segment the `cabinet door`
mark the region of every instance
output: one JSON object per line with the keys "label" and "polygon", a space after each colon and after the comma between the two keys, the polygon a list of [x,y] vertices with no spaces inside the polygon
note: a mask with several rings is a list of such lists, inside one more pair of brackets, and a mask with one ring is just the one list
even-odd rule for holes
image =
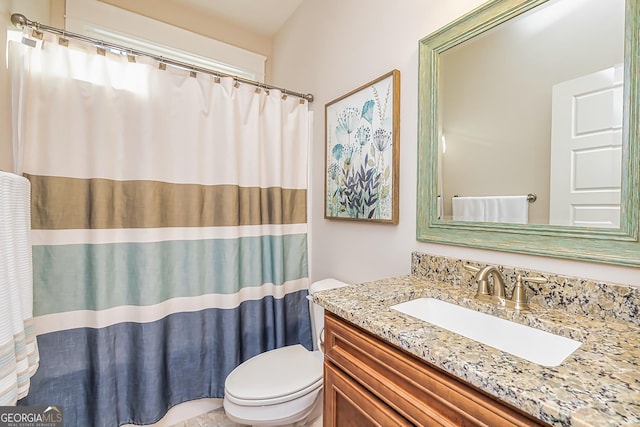
{"label": "cabinet door", "polygon": [[[350,323],[330,313],[325,314],[325,364],[330,364],[397,413],[414,425],[422,426],[471,427],[508,427],[541,426],[547,424],[534,419],[520,411],[497,400],[427,363],[391,345]],[[359,425],[378,425],[376,424],[355,424]]]}
{"label": "cabinet door", "polygon": [[386,404],[330,363],[325,363],[324,373],[325,377],[324,394],[324,427],[364,427],[413,426]]}

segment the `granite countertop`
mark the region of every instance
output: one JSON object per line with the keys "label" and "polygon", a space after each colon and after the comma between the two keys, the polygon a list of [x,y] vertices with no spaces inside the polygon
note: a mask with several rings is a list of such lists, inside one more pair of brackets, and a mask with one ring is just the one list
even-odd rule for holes
{"label": "granite countertop", "polygon": [[[469,289],[410,275],[313,293],[312,300],[327,310],[469,383],[551,425],[600,427],[607,426],[640,425],[640,327],[628,321],[593,319],[564,311],[533,305],[530,311],[520,312],[509,310],[474,300]],[[491,314],[577,340],[584,343],[558,367],[545,367],[498,350],[391,309],[392,305],[420,297],[432,297]]]}

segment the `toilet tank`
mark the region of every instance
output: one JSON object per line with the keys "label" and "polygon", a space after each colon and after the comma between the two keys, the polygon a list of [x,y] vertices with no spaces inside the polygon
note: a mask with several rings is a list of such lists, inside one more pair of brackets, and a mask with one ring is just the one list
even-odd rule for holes
{"label": "toilet tank", "polygon": [[[324,323],[324,308],[314,303],[309,298],[310,304],[310,308],[312,328],[314,350],[318,350],[318,344],[320,337],[321,332],[322,334]],[[318,281],[311,284],[309,289],[309,293],[312,294],[319,291],[349,286],[350,284],[334,279],[330,278]]]}

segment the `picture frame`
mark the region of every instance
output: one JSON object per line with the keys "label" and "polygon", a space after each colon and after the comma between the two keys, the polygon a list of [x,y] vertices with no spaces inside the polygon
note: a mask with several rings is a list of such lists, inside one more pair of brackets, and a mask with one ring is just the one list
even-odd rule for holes
{"label": "picture frame", "polygon": [[325,186],[324,199],[325,219],[348,220],[397,224],[399,219],[399,156],[400,74],[399,70],[393,70],[330,102],[325,105]]}

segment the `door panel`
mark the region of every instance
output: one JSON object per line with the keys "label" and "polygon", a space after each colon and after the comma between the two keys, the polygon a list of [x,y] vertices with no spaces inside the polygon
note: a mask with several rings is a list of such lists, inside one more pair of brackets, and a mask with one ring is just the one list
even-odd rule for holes
{"label": "door panel", "polygon": [[622,114],[623,74],[621,65],[553,86],[550,209],[550,224],[620,228],[620,195],[622,150]]}

